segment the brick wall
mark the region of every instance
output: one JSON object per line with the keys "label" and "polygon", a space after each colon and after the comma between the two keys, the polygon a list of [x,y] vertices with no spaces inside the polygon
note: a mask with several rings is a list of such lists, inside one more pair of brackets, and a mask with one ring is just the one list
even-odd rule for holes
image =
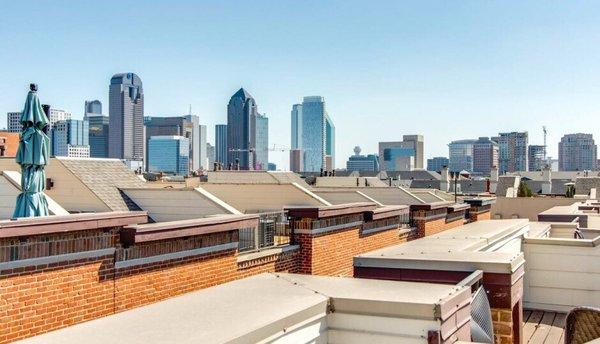
{"label": "brick wall", "polygon": [[482,213],[477,213],[471,212],[470,215],[470,219],[471,221],[475,221],[490,220],[491,218],[491,212],[489,211]]}
{"label": "brick wall", "polygon": [[492,323],[493,321],[494,338],[495,344],[509,344],[513,343],[513,330],[512,311],[509,309],[495,308],[491,308]]}
{"label": "brick wall", "polygon": [[83,259],[9,269],[0,271],[0,343],[6,343],[100,317],[113,313],[113,294],[114,286],[112,265],[114,256],[108,255],[95,258]]}
{"label": "brick wall", "polygon": [[399,235],[399,229],[395,228],[369,234],[361,234],[361,227],[352,227],[318,234],[311,234],[305,233],[295,234],[294,241],[300,246],[299,255],[299,260],[300,264],[298,272],[308,274],[334,276],[353,276],[353,256],[408,241],[410,232]]}
{"label": "brick wall", "polygon": [[445,210],[437,210],[421,210],[413,211],[412,215],[415,220],[413,222],[417,229],[419,238],[421,237],[433,235],[464,224],[464,218],[457,218],[447,222]]}
{"label": "brick wall", "polygon": [[[56,247],[63,256],[48,256],[47,247],[37,246],[36,254],[29,253],[25,260],[4,262],[0,267],[0,343],[6,343],[155,302],[178,295],[264,272],[297,272],[298,249],[293,247],[270,254],[261,251],[258,258],[246,259],[238,254],[237,247],[172,259],[156,259],[171,249],[171,254],[178,247],[190,250],[188,238],[140,248],[136,253],[142,257],[135,256],[136,263],[127,265],[125,250],[121,247],[116,236],[109,235],[107,242],[117,246],[109,248],[102,246],[65,244]],[[210,249],[222,245],[225,238],[232,238],[237,240],[237,236],[222,236],[217,239],[213,233],[196,242],[202,243],[200,249]],[[57,237],[31,237],[29,241],[37,244]],[[95,257],[77,258],[82,255],[107,251],[111,253]],[[57,262],[46,264],[35,264],[50,259]],[[19,267],[9,269],[10,264],[15,264]],[[86,247],[93,251],[84,251]]]}

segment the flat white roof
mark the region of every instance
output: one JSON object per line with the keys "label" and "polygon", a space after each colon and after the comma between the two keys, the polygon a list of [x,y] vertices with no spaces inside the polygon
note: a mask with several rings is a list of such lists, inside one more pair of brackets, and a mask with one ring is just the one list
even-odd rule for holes
{"label": "flat white roof", "polygon": [[271,273],[267,273],[194,292],[135,309],[69,327],[23,340],[21,343],[101,344],[118,342],[127,343],[219,343],[231,341],[249,343],[257,342],[281,332],[299,323],[318,316],[325,316],[328,311],[328,303],[333,304],[336,310],[416,319],[435,319],[455,313],[458,304],[470,298],[470,288],[451,285],[359,279]]}
{"label": "flat white roof", "polygon": [[513,271],[523,264],[524,260],[522,253],[506,252],[494,252],[493,244],[506,240],[519,233],[528,230],[529,222],[525,219],[512,219],[510,220],[494,220],[478,221],[423,238],[359,255],[354,258],[354,265],[358,267],[374,267],[403,268],[433,270],[450,270],[473,271],[479,269],[489,272],[507,273]]}

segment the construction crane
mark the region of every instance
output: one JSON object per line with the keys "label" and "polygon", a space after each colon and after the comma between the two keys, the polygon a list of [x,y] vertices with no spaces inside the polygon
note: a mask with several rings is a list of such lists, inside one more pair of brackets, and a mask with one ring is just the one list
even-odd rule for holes
{"label": "construction crane", "polygon": [[[273,144],[272,146],[265,149],[249,148],[251,149],[230,148],[227,150],[230,152],[262,152],[266,151],[275,152],[288,152],[293,149],[292,148],[284,147]],[[281,157],[282,160],[277,162],[282,164],[279,166],[283,166],[286,157],[284,156]],[[308,150],[304,150],[302,151],[306,151]]]}
{"label": "construction crane", "polygon": [[277,146],[274,143],[272,147],[268,147],[265,149],[256,149],[258,148],[245,149],[229,148],[228,151],[233,152],[250,152],[263,151],[284,152],[292,150],[291,148]]}
{"label": "construction crane", "polygon": [[546,126],[543,126],[543,143],[544,141],[543,158],[545,162],[547,158],[547,140],[546,142],[547,136],[547,130]]}

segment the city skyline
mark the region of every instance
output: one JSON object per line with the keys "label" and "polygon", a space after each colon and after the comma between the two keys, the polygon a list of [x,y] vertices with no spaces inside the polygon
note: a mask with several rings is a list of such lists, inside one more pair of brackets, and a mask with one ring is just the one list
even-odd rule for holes
{"label": "city skyline", "polygon": [[[183,2],[176,6],[159,5],[141,10],[145,15],[124,23],[111,15],[112,2],[101,4],[74,4],[68,7],[39,3],[23,22],[10,13],[22,13],[22,4],[6,3],[0,35],[11,53],[0,56],[0,64],[13,66],[4,73],[0,91],[0,123],[6,123],[6,112],[21,111],[23,94],[29,82],[38,82],[42,102],[73,112],[74,118],[81,119],[84,100],[98,99],[108,108],[107,78],[121,71],[133,71],[144,80],[146,115],[186,115],[190,106],[208,128],[225,121],[227,98],[239,87],[249,88],[270,120],[270,142],[283,147],[289,147],[290,107],[303,96],[318,95],[325,97],[336,124],[336,166],[343,166],[353,147],[359,144],[365,153],[375,153],[378,141],[398,141],[403,134],[417,133],[425,135],[425,158],[446,155],[447,142],[468,137],[489,136],[499,132],[529,131],[529,144],[543,144],[542,125],[548,126],[548,155],[557,158],[559,140],[564,134],[581,132],[599,135],[597,128],[589,129],[584,123],[595,119],[599,114],[595,93],[600,70],[596,62],[599,51],[596,16],[598,5],[556,4],[541,7],[528,4],[465,3],[451,7],[441,2],[426,4],[394,4],[372,7],[358,3],[340,8],[332,3],[319,5],[320,14],[310,10],[314,4],[270,4],[238,4],[236,12],[227,4],[200,5]],[[24,45],[38,44],[41,51],[55,51],[41,58],[25,55]],[[223,13],[238,13],[228,29],[214,21]],[[255,49],[239,42],[237,34],[242,28],[254,39]],[[80,56],[80,42],[94,41],[94,56]],[[271,160],[281,167],[287,166],[289,154],[274,152]],[[247,25],[253,13],[264,15],[270,25]],[[310,27],[292,24],[335,15],[339,18],[334,21],[320,21]],[[154,20],[161,16],[180,18],[168,28]],[[437,122],[455,118],[460,119],[438,127],[418,120],[422,118]],[[291,42],[312,47],[299,52],[289,49]],[[191,35],[174,39],[171,33],[189,30]],[[378,135],[356,137],[365,128]],[[116,37],[116,28],[130,32],[126,37]],[[379,23],[371,27],[357,24],[368,20]],[[133,4],[124,6],[123,11],[137,9]],[[51,23],[43,19],[50,15],[56,19]],[[215,142],[211,129],[208,141]],[[30,23],[35,23],[36,30],[30,30]],[[136,49],[125,48],[135,43]]]}

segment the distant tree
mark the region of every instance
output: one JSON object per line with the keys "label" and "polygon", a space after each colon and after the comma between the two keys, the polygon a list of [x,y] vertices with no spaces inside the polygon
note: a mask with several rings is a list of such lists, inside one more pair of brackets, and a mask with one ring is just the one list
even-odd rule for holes
{"label": "distant tree", "polygon": [[517,195],[519,197],[532,197],[533,194],[531,190],[527,185],[525,182],[521,181],[518,188]]}
{"label": "distant tree", "polygon": [[575,186],[573,185],[568,185],[567,187],[565,196],[568,198],[574,198],[575,192]]}

